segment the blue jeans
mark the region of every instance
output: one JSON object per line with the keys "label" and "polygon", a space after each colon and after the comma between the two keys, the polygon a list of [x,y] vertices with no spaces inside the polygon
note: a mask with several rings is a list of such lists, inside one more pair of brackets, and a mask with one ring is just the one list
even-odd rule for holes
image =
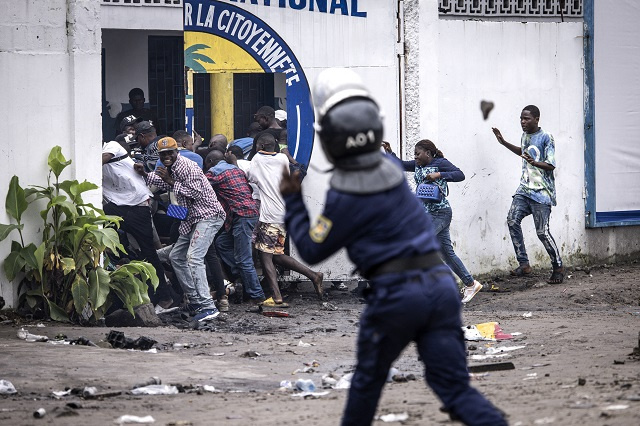
{"label": "blue jeans", "polygon": [[471,285],[474,279],[453,250],[450,234],[450,225],[452,218],[452,209],[449,207],[430,212],[437,239],[440,241],[442,257],[444,261],[449,267],[460,279],[466,286]]}
{"label": "blue jeans", "polygon": [[467,425],[486,425],[497,426],[508,425],[501,414],[476,390],[470,386],[461,319],[461,302],[456,284],[449,270],[443,265],[424,271],[411,271],[384,275],[371,281],[371,292],[367,298],[368,304],[361,317],[357,348],[357,363],[341,425],[371,425],[381,392],[392,364],[410,342],[415,341],[418,352],[425,366],[425,380],[442,402],[446,410]]}
{"label": "blue jeans", "polygon": [[221,232],[215,242],[217,251],[222,261],[230,267],[233,274],[239,274],[243,284],[246,293],[252,299],[264,299],[265,297],[257,275],[252,255],[252,234],[259,217],[242,217],[234,215],[231,230]]}
{"label": "blue jeans", "polygon": [[557,268],[562,267],[562,262],[558,248],[549,230],[549,222],[551,210],[551,206],[539,203],[527,197],[518,194],[514,196],[507,218],[507,222],[510,234],[516,255],[517,260],[521,265],[529,263],[522,232],[521,223],[522,219],[528,215],[532,215],[538,237],[544,246],[551,259],[552,267]]}
{"label": "blue jeans", "polygon": [[170,260],[177,278],[181,285],[189,303],[198,305],[204,309],[214,309],[215,305],[209,291],[204,260],[206,254],[217,232],[223,224],[223,220],[218,217],[203,220],[195,224],[190,233],[179,236],[170,253]]}

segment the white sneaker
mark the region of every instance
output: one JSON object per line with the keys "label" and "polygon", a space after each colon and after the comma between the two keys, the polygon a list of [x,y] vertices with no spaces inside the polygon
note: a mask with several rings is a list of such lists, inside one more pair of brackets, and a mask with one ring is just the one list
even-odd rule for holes
{"label": "white sneaker", "polygon": [[465,286],[462,290],[463,297],[462,299],[462,303],[465,304],[472,300],[473,298],[483,287],[478,281],[474,280],[473,285],[471,286]]}

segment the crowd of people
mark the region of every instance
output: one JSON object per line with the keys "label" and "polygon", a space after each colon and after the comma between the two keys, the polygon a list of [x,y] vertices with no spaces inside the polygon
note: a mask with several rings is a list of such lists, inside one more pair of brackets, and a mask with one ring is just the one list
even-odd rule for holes
{"label": "crowd of people", "polygon": [[158,314],[179,309],[193,316],[194,321],[207,321],[230,309],[229,296],[238,303],[247,303],[250,311],[259,310],[261,306],[288,307],[281,294],[278,282],[278,271],[291,270],[308,277],[320,299],[323,293],[323,274],[307,267],[288,255],[288,239],[284,225],[285,205],[279,190],[282,168],[300,171],[301,180],[306,169],[288,153],[286,138],[286,112],[265,106],[258,109],[245,137],[229,142],[224,134],[214,134],[207,143],[194,131],[195,138],[184,130],[177,130],[170,136],[160,135],[148,109],[142,108],[144,97],[138,88],[130,92],[131,110],[121,118],[115,140],[103,144],[102,156],[103,172],[103,202],[105,213],[123,217],[119,231],[126,253],[111,253],[114,265],[135,259],[149,261],[156,270],[159,280],[158,290],[148,292]]}
{"label": "crowd of people", "polygon": [[[285,223],[286,208],[280,189],[282,178],[281,170],[286,169],[301,181],[306,174],[306,167],[295,160],[287,149],[286,111],[264,106],[257,110],[245,137],[230,141],[222,133],[211,136],[208,143],[195,131],[193,136],[184,130],[177,130],[171,136],[159,135],[153,120],[154,114],[144,107],[144,95],[140,89],[130,91],[131,110],[121,114],[116,139],[103,145],[104,212],[123,217],[120,233],[129,254],[114,254],[115,263],[132,258],[149,261],[156,269],[160,283],[158,289],[149,295],[158,313],[179,308],[193,315],[196,320],[206,321],[229,309],[229,299],[250,304],[249,310],[258,310],[260,306],[286,307],[278,281],[278,271],[289,270],[297,272],[309,279],[320,299],[323,293],[323,273],[311,269],[288,255],[288,241]],[[538,127],[540,112],[536,106],[525,106],[521,120],[524,132],[521,148],[506,142],[497,128],[493,130],[499,143],[523,158],[523,175],[508,217],[509,228],[519,265],[511,274],[521,276],[532,273],[524,246],[520,221],[532,213],[538,235],[552,260],[553,271],[549,283],[562,283],[564,273],[558,249],[549,232],[549,215],[556,198],[552,172],[555,167],[553,137]],[[468,303],[484,287],[471,274],[454,251],[450,233],[452,210],[448,197],[448,182],[464,181],[464,173],[447,159],[431,140],[423,139],[416,144],[414,160],[399,161],[387,142],[381,142],[381,148],[401,170],[413,173],[416,185],[437,186],[438,199],[421,199],[421,205],[434,227],[441,259],[462,282],[462,303]]]}

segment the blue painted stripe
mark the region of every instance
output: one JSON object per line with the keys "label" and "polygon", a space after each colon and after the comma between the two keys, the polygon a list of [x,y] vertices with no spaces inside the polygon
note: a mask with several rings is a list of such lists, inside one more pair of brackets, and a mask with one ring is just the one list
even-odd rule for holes
{"label": "blue painted stripe", "polygon": [[585,71],[584,122],[585,148],[584,154],[585,168],[585,205],[586,227],[596,227],[598,220],[596,210],[596,187],[595,140],[595,113],[594,109],[595,105],[594,78],[594,42],[593,38],[594,30],[594,9],[593,0],[584,0],[584,33],[583,42]]}

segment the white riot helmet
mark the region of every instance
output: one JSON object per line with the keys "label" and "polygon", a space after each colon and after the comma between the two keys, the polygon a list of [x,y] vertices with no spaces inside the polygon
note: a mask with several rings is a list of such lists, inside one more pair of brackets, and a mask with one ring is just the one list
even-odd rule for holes
{"label": "white riot helmet", "polygon": [[328,160],[335,165],[330,184],[335,189],[349,193],[361,194],[374,193],[390,189],[404,182],[404,175],[401,169],[389,159],[384,157],[380,150],[383,133],[383,125],[378,105],[373,99],[360,78],[356,73],[348,69],[331,68],[321,72],[315,83],[313,96],[318,118],[315,127]]}
{"label": "white riot helmet", "polygon": [[383,126],[378,107],[359,76],[354,72],[348,69],[331,68],[324,71],[318,76],[314,89],[314,101],[318,115],[318,119],[315,128],[321,140],[323,148],[329,160],[338,167],[364,166],[369,167],[370,162],[364,158],[354,159],[364,154],[379,151],[381,144],[383,132]]}

